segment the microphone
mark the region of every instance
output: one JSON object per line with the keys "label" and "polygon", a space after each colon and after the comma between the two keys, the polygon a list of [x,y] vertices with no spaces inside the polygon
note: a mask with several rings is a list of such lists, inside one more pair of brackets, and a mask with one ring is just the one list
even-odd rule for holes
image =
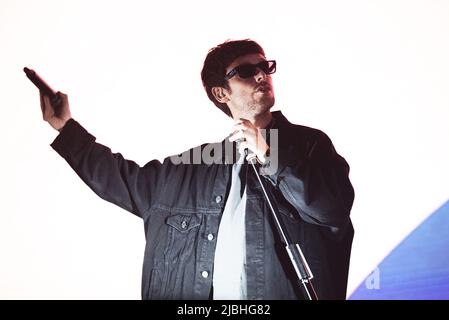
{"label": "microphone", "polygon": [[[251,163],[252,163],[252,160],[257,160],[257,156],[255,153],[251,152],[250,154],[248,148],[244,148],[244,155],[247,161]],[[244,138],[240,138],[234,141],[237,143],[237,148],[239,148],[240,143],[246,140]]]}
{"label": "microphone", "polygon": [[23,71],[24,71],[26,75],[33,84],[45,95],[49,97],[51,102],[53,106],[57,106],[61,103],[61,99],[57,93],[33,70],[26,67],[24,67]]}

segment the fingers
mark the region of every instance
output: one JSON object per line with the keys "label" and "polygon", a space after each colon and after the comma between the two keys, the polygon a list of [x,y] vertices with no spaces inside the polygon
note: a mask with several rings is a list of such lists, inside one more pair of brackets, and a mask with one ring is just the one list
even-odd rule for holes
{"label": "fingers", "polygon": [[250,129],[255,129],[254,125],[248,120],[244,119],[240,119],[236,121],[233,127],[233,131],[242,130],[244,131]]}
{"label": "fingers", "polygon": [[241,130],[235,132],[230,136],[229,141],[232,142],[233,142],[240,139],[245,139],[245,135],[243,131]]}
{"label": "fingers", "polygon": [[245,119],[240,119],[235,122],[235,123],[233,127],[233,132],[230,137],[229,140],[231,142],[241,139],[250,140],[255,140],[255,138],[257,134],[257,128],[254,127],[251,122]]}
{"label": "fingers", "polygon": [[54,110],[51,104],[50,98],[48,96],[44,95],[43,97],[44,105],[44,120],[48,121],[54,114]]}
{"label": "fingers", "polygon": [[257,157],[259,162],[264,163],[266,159],[265,154],[269,147],[259,129],[258,129],[249,121],[244,119],[240,119],[234,124],[233,128],[233,132],[228,139],[231,142],[237,141],[239,142],[237,146],[240,154],[243,154],[244,150],[247,149],[252,152],[253,156],[251,157]]}
{"label": "fingers", "polygon": [[237,124],[235,125],[234,125],[232,129],[234,131],[232,132],[245,131],[251,129],[249,128],[243,124]]}
{"label": "fingers", "polygon": [[44,120],[47,121],[49,118],[51,110],[52,109],[49,97],[45,95],[40,91],[40,103],[42,114]]}
{"label": "fingers", "polygon": [[246,139],[250,139],[257,134],[257,129],[253,126],[251,122],[245,119],[240,119],[235,122],[235,123],[232,129],[233,131],[229,140],[230,141],[232,142],[241,139],[245,138]]}
{"label": "fingers", "polygon": [[71,115],[69,106],[68,97],[66,94],[58,91],[53,99],[46,95],[40,92],[40,101],[41,109],[44,121],[48,122],[55,130],[61,131],[61,130],[69,119],[71,119]]}
{"label": "fingers", "polygon": [[68,95],[62,92],[59,91],[55,94],[57,95],[57,99],[55,107],[55,111],[59,114],[57,114],[58,118],[60,116],[70,115],[69,104],[68,99]]}
{"label": "fingers", "polygon": [[56,102],[57,106],[63,105],[61,104],[66,104],[68,100],[68,98],[67,94],[63,93],[59,91],[56,94]]}
{"label": "fingers", "polygon": [[250,124],[252,123],[248,120],[243,118],[241,118],[237,120],[236,119],[235,124],[239,124],[241,123],[246,124]]}
{"label": "fingers", "polygon": [[43,117],[44,115],[45,110],[44,101],[44,96],[42,92],[40,91],[39,90],[40,100],[40,104],[42,115]]}
{"label": "fingers", "polygon": [[249,148],[249,143],[247,141],[243,141],[239,144],[238,149],[239,153],[242,154],[244,153],[244,150]]}
{"label": "fingers", "polygon": [[250,162],[255,159],[260,163],[264,163],[265,161],[265,157],[259,157],[255,151],[251,150],[250,145],[247,141],[242,141],[244,142],[241,142],[238,148],[239,155],[240,154],[245,154],[245,150],[248,149],[252,151],[246,154],[246,159],[249,163]]}

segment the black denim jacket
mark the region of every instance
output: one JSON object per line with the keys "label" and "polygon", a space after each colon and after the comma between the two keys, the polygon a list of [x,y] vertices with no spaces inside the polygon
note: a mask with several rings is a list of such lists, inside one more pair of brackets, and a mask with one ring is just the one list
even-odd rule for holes
{"label": "black denim jacket", "polygon": [[[99,196],[143,218],[146,240],[142,279],[142,299],[207,299],[211,297],[214,255],[219,224],[229,190],[232,164],[236,158],[223,153],[214,156],[220,163],[178,164],[169,157],[161,163],[155,159],[142,167],[96,142],[94,137],[72,118],[51,145],[65,159],[87,185]],[[351,246],[354,232],[349,216],[354,196],[354,192],[348,177],[349,167],[345,160],[337,154],[330,139],[321,131],[303,126],[293,125],[279,112],[273,112],[274,128],[278,130],[278,170],[266,175],[266,165],[258,168],[270,192],[276,200],[276,205],[292,239],[300,245],[314,276],[313,283],[320,299],[345,299]],[[247,299],[303,299],[282,244],[274,230],[271,215],[254,172],[247,165],[246,247],[247,257]],[[223,142],[216,144],[204,144],[200,149],[215,147],[225,150]],[[192,148],[184,154],[194,157]]]}

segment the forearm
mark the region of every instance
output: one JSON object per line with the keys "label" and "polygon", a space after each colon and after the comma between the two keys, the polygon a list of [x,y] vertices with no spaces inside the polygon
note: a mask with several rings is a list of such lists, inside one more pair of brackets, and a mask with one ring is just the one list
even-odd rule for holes
{"label": "forearm", "polygon": [[[296,153],[294,148],[289,149],[285,148],[277,150],[276,159],[270,159],[271,162],[262,167],[261,172],[271,182],[282,194],[287,201],[294,206],[305,222],[337,228],[345,227],[349,220],[349,215],[354,197],[354,191],[348,176],[349,167],[345,160],[340,156],[336,152],[326,135],[321,139],[312,145],[304,152]],[[272,164],[276,160],[276,167]]]}
{"label": "forearm", "polygon": [[344,227],[349,220],[349,216],[354,196],[354,192],[351,184],[342,167],[331,168],[327,169],[312,165],[305,165],[300,175],[292,168],[286,168],[281,175],[278,187],[284,196],[298,211],[302,216],[305,221],[317,224],[338,228]]}
{"label": "forearm", "polygon": [[66,124],[56,139],[51,145],[69,164],[80,177],[96,194],[107,201],[111,202],[139,216],[149,207],[149,203],[151,196],[152,186],[151,178],[155,179],[155,172],[159,162],[154,162],[154,166],[149,166],[145,169],[139,167],[136,163],[124,159],[121,154],[115,154],[107,147],[95,142],[95,137],[90,134],[74,120],[70,119]]}

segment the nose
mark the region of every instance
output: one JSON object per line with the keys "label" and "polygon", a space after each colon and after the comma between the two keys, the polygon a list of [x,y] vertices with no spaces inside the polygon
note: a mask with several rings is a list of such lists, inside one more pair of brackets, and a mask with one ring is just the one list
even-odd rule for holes
{"label": "nose", "polygon": [[258,83],[266,79],[267,76],[264,71],[263,71],[259,68],[257,68],[257,73],[255,75],[255,79],[257,83]]}

